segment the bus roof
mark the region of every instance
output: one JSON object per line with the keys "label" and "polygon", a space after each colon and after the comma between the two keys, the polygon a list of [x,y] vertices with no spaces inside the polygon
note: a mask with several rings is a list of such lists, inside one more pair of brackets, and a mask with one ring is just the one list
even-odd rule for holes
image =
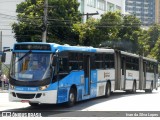
{"label": "bus roof", "polygon": [[96,50],[99,54],[99,52],[102,53],[114,53],[116,51],[113,49],[107,49],[101,48],[97,48]]}
{"label": "bus roof", "polygon": [[56,52],[58,50],[59,52],[66,51],[78,51],[82,52],[80,51],[87,52],[96,52],[96,48],[83,46],[78,46],[62,45],[54,43],[37,42],[21,42],[19,43],[14,44],[13,51],[26,51],[31,50],[35,51],[40,50],[43,52],[44,51],[52,52]]}
{"label": "bus roof", "polygon": [[89,52],[96,52],[96,49],[92,47],[88,47],[84,46],[86,47],[80,46],[75,46],[65,45],[61,45],[57,47],[57,50],[59,50],[59,52],[64,51],[76,51]]}
{"label": "bus roof", "polygon": [[143,59],[151,62],[155,62],[158,63],[158,61],[157,60],[145,57],[143,57]]}
{"label": "bus roof", "polygon": [[135,54],[122,51],[121,50],[121,54],[124,55],[130,56],[133,57],[137,57],[138,58],[140,56]]}
{"label": "bus roof", "polygon": [[[28,51],[30,47],[33,48],[33,51],[36,52],[40,50],[42,50],[39,52],[56,52],[58,50],[59,52],[66,51],[70,51],[85,52],[101,53],[113,53],[116,51],[113,49],[108,49],[100,48],[96,48],[84,46],[72,46],[65,44],[67,45],[62,45],[54,43],[37,42],[18,42],[20,43],[15,43],[13,49],[13,51],[18,51],[16,52],[24,51]],[[132,56],[133,57],[137,57],[137,58],[141,56],[131,53],[129,53],[124,51],[120,51],[122,55]],[[159,61],[149,58],[143,57],[141,57],[145,60],[153,62],[157,62]]]}
{"label": "bus roof", "polygon": [[[72,46],[65,44],[67,45],[62,45],[54,43],[37,42],[19,42],[21,43],[16,43],[14,46],[13,51],[17,50],[30,50],[29,48],[27,49],[28,48],[25,49],[24,46],[27,45],[33,45],[33,51],[36,51],[36,45],[42,45],[46,46],[44,45],[49,45],[51,49],[50,48],[50,52],[56,52],[58,50],[59,52],[66,51],[75,51],[79,52],[77,51],[82,52],[80,51],[85,52],[92,52],[97,53],[95,52],[101,53],[99,52],[106,53],[114,53],[114,49],[109,49],[99,48],[95,48],[88,46]],[[25,45],[21,47],[24,49],[16,49],[16,45],[17,46],[19,45]],[[44,51],[46,49],[40,49]]]}

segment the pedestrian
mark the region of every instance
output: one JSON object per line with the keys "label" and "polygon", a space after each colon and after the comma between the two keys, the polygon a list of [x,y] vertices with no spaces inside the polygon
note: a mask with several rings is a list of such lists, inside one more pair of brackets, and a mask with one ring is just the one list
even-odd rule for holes
{"label": "pedestrian", "polygon": [[0,76],[0,79],[2,83],[2,90],[7,89],[9,88],[4,86],[8,86],[9,80],[6,76],[7,75],[3,74]]}

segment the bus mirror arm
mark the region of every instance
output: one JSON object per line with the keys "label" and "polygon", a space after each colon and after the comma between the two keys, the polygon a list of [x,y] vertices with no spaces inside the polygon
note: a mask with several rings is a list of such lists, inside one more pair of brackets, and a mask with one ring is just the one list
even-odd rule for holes
{"label": "bus mirror arm", "polygon": [[57,60],[58,60],[57,56],[54,56],[54,58],[52,62],[52,66],[56,66]]}

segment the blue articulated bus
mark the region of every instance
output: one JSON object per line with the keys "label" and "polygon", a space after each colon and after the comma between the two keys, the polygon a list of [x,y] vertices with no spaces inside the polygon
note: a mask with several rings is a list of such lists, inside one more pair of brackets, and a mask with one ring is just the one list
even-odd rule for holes
{"label": "blue articulated bus", "polygon": [[158,62],[155,60],[122,51],[111,49],[98,48],[78,46],[62,45],[57,44],[53,43],[33,42],[25,42],[23,43],[16,43],[13,48],[12,53],[12,57],[9,78],[10,87],[9,92],[9,100],[13,102],[28,102],[32,106],[36,106],[40,104],[50,104],[67,103],[68,106],[73,106],[75,102],[93,98],[101,96],[109,97],[112,91],[119,90],[127,91],[134,93],[138,90],[144,90],[147,92],[152,92],[152,90],[157,88],[158,72]]}

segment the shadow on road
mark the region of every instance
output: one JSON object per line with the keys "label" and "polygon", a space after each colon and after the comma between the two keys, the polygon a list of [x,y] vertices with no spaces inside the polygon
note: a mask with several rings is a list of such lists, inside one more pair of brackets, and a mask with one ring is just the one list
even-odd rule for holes
{"label": "shadow on road", "polygon": [[75,106],[71,107],[72,108],[67,108],[65,104],[59,104],[55,105],[51,104],[42,104],[36,107],[31,107],[31,106],[23,108],[13,109],[8,109],[4,111],[17,112],[24,112],[39,113],[43,113],[44,118],[46,116],[68,116],[69,118],[68,114],[72,116],[75,113],[71,113],[77,111],[81,111],[87,108],[97,104],[100,103],[102,103],[108,101],[114,100],[119,98],[135,96],[142,95],[150,94],[148,95],[158,94],[158,91],[156,91],[152,93],[148,93],[142,92],[140,91],[134,94],[130,94],[125,92],[119,91],[117,92],[112,93],[110,97],[108,98],[101,97],[95,98],[88,100],[86,100],[79,102],[76,103]]}

